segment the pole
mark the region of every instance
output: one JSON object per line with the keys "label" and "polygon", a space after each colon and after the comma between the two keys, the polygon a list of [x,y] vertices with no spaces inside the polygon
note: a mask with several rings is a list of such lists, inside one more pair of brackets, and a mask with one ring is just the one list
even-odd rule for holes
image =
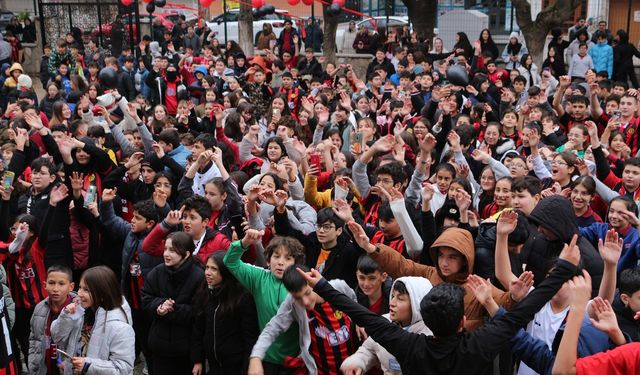
{"label": "pole", "polygon": [[40,30],[42,42],[43,51],[44,51],[44,47],[47,45],[47,41],[45,29],[45,23],[43,11],[42,0],[38,0],[38,8],[39,16]]}
{"label": "pole", "polygon": [[98,35],[99,41],[98,45],[101,47],[104,47],[103,42],[102,20],[101,7],[101,6],[98,0],[97,3],[97,7],[98,25],[99,31]]}
{"label": "pole", "polygon": [[631,15],[632,11],[632,0],[628,0],[628,12],[627,21],[627,25],[626,30],[628,35],[630,31],[631,18],[633,16]]}
{"label": "pole", "polygon": [[129,39],[130,47],[135,56],[134,36],[133,23],[133,19],[134,13],[132,10],[133,5],[132,4],[129,8],[128,21],[129,19]]}
{"label": "pole", "polygon": [[225,42],[225,46],[228,41],[227,20],[227,13],[226,15],[227,9],[227,4],[226,0],[223,0],[223,16],[224,28]]}
{"label": "pole", "polygon": [[134,7],[135,17],[136,31],[136,35],[137,43],[140,43],[141,39],[141,29],[139,13],[139,7],[137,3],[135,3]]}
{"label": "pole", "polygon": [[[389,26],[389,20],[390,2],[392,0],[386,0],[385,3],[386,7],[385,5],[386,24],[386,33],[388,36]],[[385,42],[387,41],[382,41]]]}
{"label": "pole", "polygon": [[315,0],[311,5],[311,34],[310,38],[311,42],[311,48],[313,48],[315,53],[315,5]]}

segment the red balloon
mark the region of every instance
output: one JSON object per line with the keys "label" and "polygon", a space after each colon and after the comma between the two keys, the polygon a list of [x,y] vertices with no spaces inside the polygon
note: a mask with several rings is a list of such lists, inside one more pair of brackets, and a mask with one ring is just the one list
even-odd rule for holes
{"label": "red balloon", "polygon": [[153,0],[143,0],[144,3],[149,3],[153,2]]}
{"label": "red balloon", "polygon": [[213,1],[214,0],[200,0],[200,5],[203,7],[209,7]]}
{"label": "red balloon", "polygon": [[288,4],[293,6],[297,5],[300,1],[301,0],[287,0]]}
{"label": "red balloon", "polygon": [[132,5],[133,1],[134,0],[121,0],[121,4],[125,6],[129,6]]}
{"label": "red balloon", "polygon": [[302,1],[305,5],[310,6],[313,2],[315,0],[302,0]]}
{"label": "red balloon", "polygon": [[342,7],[344,7],[345,3],[345,0],[333,0],[333,3],[337,3],[338,4]]}
{"label": "red balloon", "polygon": [[259,8],[265,5],[265,0],[252,0],[252,7],[255,8]]}

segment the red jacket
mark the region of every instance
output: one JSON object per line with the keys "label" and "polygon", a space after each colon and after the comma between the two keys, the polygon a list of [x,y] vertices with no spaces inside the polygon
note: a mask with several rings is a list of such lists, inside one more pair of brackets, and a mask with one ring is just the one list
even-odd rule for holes
{"label": "red jacket", "polygon": [[[226,251],[232,242],[224,235],[217,231],[207,227],[204,239],[196,255],[204,265],[206,262],[208,257],[215,252],[220,251]],[[164,243],[167,236],[171,231],[163,221],[160,225],[156,225],[151,232],[147,235],[142,244],[142,250],[149,255],[163,257]]]}

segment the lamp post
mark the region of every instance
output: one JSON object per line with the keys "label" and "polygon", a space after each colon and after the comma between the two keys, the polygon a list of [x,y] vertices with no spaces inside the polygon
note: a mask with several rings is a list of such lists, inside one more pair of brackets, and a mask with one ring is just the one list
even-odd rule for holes
{"label": "lamp post", "polygon": [[227,38],[228,38],[227,23],[227,14],[226,16],[227,10],[227,4],[226,0],[223,0],[223,16],[224,28],[225,42],[225,46],[228,41]]}

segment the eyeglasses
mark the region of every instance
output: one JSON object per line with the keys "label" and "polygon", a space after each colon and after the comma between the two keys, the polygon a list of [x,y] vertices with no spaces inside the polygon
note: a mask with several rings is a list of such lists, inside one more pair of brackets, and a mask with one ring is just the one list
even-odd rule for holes
{"label": "eyeglasses", "polygon": [[320,225],[316,224],[316,229],[319,233],[320,231],[324,232],[327,232],[335,228],[335,226],[330,224]]}
{"label": "eyeglasses", "polygon": [[551,162],[550,160],[550,165],[555,166],[553,165],[558,166],[563,166],[561,165],[567,166],[568,164],[566,162],[562,161],[552,160]]}
{"label": "eyeglasses", "polygon": [[377,178],[376,181],[378,183],[388,184],[392,184],[393,182],[393,180],[392,179],[384,178]]}

